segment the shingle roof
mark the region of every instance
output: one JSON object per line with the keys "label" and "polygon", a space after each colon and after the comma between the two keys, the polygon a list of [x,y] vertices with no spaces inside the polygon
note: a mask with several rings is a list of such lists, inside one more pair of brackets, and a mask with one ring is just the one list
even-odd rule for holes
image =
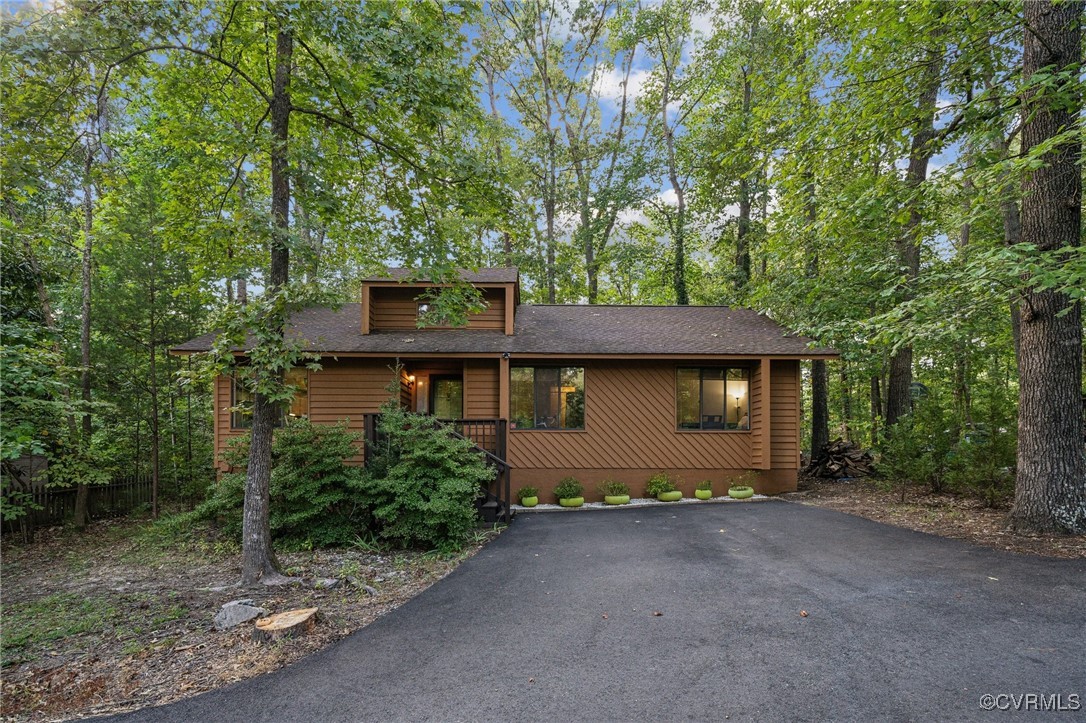
{"label": "shingle roof", "polygon": [[[790,334],[771,319],[752,310],[724,307],[552,305],[519,305],[516,311],[514,336],[507,336],[500,331],[465,329],[382,331],[362,335],[360,304],[346,304],[338,308],[316,307],[296,313],[287,333],[306,340],[305,350],[326,353],[431,353],[440,354],[479,353],[619,355],[762,355],[804,357],[837,354],[832,348],[811,348],[810,339]],[[207,351],[216,336],[208,333],[174,348],[176,352]]]}
{"label": "shingle roof", "polygon": [[[518,283],[518,269],[514,267],[491,267],[489,268],[481,268],[477,271],[462,269],[456,270],[462,280],[474,284]],[[373,282],[378,281],[400,281],[411,277],[417,273],[417,269],[403,268],[387,268],[383,274],[364,278],[363,281]],[[424,282],[429,280],[424,278],[418,278],[416,282]]]}

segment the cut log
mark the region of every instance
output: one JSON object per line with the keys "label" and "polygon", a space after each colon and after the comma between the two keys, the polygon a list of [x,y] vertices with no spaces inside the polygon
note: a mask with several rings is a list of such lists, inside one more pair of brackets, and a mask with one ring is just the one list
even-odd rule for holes
{"label": "cut log", "polygon": [[871,455],[854,444],[838,438],[823,447],[810,463],[804,471],[812,476],[838,479],[847,478],[869,476],[875,473],[873,459]]}
{"label": "cut log", "polygon": [[254,639],[263,642],[269,642],[283,638],[295,637],[312,631],[315,626],[316,616],[318,608],[313,608],[292,610],[262,618],[256,621],[253,635]]}

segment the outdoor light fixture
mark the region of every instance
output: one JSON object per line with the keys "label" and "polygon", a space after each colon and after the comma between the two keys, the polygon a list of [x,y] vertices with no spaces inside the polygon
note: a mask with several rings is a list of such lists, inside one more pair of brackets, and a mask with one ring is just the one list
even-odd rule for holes
{"label": "outdoor light fixture", "polygon": [[416,379],[415,375],[411,374],[413,375],[408,375],[408,379],[409,385],[414,385]]}

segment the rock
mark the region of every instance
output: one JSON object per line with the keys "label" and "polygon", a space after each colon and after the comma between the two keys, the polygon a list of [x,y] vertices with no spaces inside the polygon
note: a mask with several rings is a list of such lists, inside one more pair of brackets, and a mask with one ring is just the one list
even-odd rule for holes
{"label": "rock", "polygon": [[252,599],[239,599],[224,604],[214,618],[214,625],[217,630],[223,631],[268,614],[268,610],[254,605]]}
{"label": "rock", "polygon": [[375,588],[356,579],[358,578],[350,577],[346,579],[350,585],[364,591],[371,596],[375,596],[379,593]]}
{"label": "rock", "polygon": [[341,581],[335,578],[327,578],[325,579],[317,579],[314,584],[315,589],[332,589],[338,586]]}
{"label": "rock", "polygon": [[298,636],[310,632],[315,626],[317,610],[315,607],[288,611],[262,618],[256,621],[253,634],[254,639],[263,642],[270,642],[278,639]]}

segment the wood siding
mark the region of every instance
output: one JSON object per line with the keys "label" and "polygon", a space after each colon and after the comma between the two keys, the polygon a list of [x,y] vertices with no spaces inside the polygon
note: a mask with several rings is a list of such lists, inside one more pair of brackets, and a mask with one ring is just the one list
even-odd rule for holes
{"label": "wood siding", "polygon": [[[761,430],[764,417],[764,409],[762,401],[762,378],[760,365],[754,365],[751,373],[750,400],[751,430]],[[751,440],[751,466],[756,469],[763,469],[764,459],[764,438],[762,434],[752,431]]]}
{"label": "wood siding", "polygon": [[490,419],[499,417],[499,401],[498,364],[497,360],[465,360],[464,369],[464,417],[470,419]]}
{"label": "wood siding", "polygon": [[547,431],[509,430],[509,461],[515,468],[558,469],[610,469],[627,468],[716,470],[749,468],[751,432],[676,431],[676,364],[668,362],[585,361],[585,429],[581,431]]}
{"label": "wood siding", "polygon": [[[378,287],[369,288],[370,295],[371,330],[417,330],[417,313],[418,297],[423,293],[423,289],[416,287]],[[505,309],[506,297],[504,289],[496,288],[482,289],[483,297],[488,306],[482,313],[469,315],[467,328],[505,331],[506,321]]]}
{"label": "wood siding", "polygon": [[[564,362],[585,367],[585,430],[558,431],[510,430],[508,437],[508,460],[513,466],[513,485],[532,484],[547,492],[565,474],[577,475],[589,488],[601,479],[612,478],[629,483],[635,494],[641,494],[646,476],[659,469],[684,478],[683,489],[705,478],[724,486],[724,481],[747,469],[760,469],[759,454],[773,469],[759,472],[759,490],[770,493],[795,489],[795,470],[799,467],[800,369],[798,361],[771,361],[770,368],[770,448],[758,449],[759,431],[765,410],[758,364],[752,366],[751,393],[751,431],[676,431],[676,362],[637,360],[588,360]],[[308,388],[310,420],[327,425],[349,418],[349,428],[361,435],[364,414],[376,412],[389,396],[388,385],[394,378],[392,358],[353,358],[337,360],[325,358],[320,371],[310,372]],[[404,374],[430,375],[463,373],[465,388],[465,417],[485,420],[508,415],[501,407],[499,369],[508,366],[497,359],[444,359],[439,361],[407,360]],[[243,432],[230,429],[231,378],[223,376],[215,380],[215,451],[218,458],[230,438]],[[351,460],[361,462],[361,454]]]}
{"label": "wood siding", "polygon": [[800,366],[798,361],[772,361],[771,366],[771,392],[770,409],[772,417],[771,432],[771,468],[776,469],[798,469],[800,462]]}

